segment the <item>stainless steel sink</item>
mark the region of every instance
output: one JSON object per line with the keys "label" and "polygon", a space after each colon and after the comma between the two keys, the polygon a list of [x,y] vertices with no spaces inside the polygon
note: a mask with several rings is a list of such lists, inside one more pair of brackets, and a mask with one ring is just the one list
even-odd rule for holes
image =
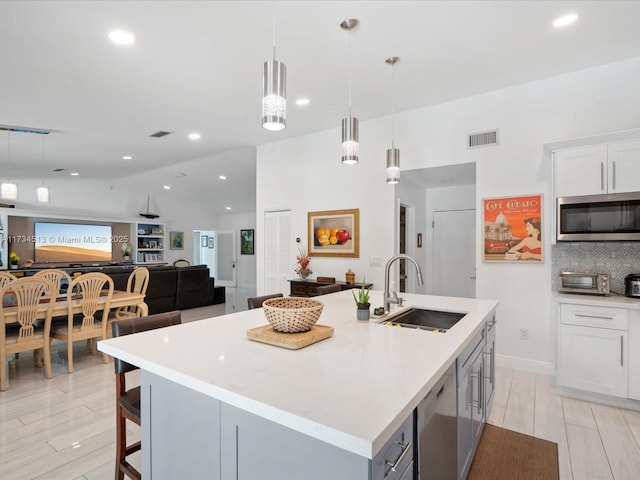
{"label": "stainless steel sink", "polygon": [[464,313],[415,308],[409,308],[409,309],[391,317],[381,320],[379,323],[397,326],[435,331],[444,333],[452,327],[467,314]]}

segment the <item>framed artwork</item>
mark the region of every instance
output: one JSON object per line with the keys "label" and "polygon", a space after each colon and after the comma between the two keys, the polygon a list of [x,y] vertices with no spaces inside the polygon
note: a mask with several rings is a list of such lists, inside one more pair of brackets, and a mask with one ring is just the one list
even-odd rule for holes
{"label": "framed artwork", "polygon": [[184,250],[184,232],[178,231],[170,231],[170,249],[175,250]]}
{"label": "framed artwork", "polygon": [[308,212],[308,251],[310,256],[341,257],[359,257],[359,208],[350,210],[343,210]]}
{"label": "framed artwork", "polygon": [[201,247],[206,248],[208,247],[208,238],[206,235],[202,235],[201,238]]}
{"label": "framed artwork", "polygon": [[153,249],[159,248],[158,247],[157,241],[151,240],[149,242],[148,248]]}
{"label": "framed artwork", "polygon": [[254,229],[244,229],[240,231],[240,237],[241,243],[240,248],[241,254],[252,255],[254,254]]}
{"label": "framed artwork", "polygon": [[155,235],[163,235],[164,233],[162,228],[152,228],[151,231],[152,234]]}
{"label": "framed artwork", "polygon": [[213,249],[214,247],[214,237],[212,236],[210,237],[208,237],[208,247],[209,249]]}
{"label": "framed artwork", "polygon": [[535,195],[483,199],[483,236],[484,240],[483,257],[483,262],[498,262],[543,263],[542,224],[542,194]]}

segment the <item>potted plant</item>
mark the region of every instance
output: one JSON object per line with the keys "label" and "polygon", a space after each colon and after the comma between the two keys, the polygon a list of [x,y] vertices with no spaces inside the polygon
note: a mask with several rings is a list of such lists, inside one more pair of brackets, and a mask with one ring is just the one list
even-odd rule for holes
{"label": "potted plant", "polygon": [[303,279],[306,279],[309,275],[313,273],[309,268],[310,261],[310,257],[307,252],[305,248],[299,249],[298,250],[299,253],[296,258],[296,262],[298,266],[295,268],[295,272]]}
{"label": "potted plant", "polygon": [[18,267],[18,263],[20,259],[20,258],[15,252],[11,252],[9,256],[10,264],[10,269],[17,269]]}
{"label": "potted plant", "polygon": [[122,243],[121,245],[121,249],[123,256],[124,260],[126,261],[130,260],[130,257],[132,249],[130,244],[128,243]]}
{"label": "potted plant", "polygon": [[370,293],[370,287],[365,289],[365,278],[363,277],[362,284],[356,296],[355,290],[352,290],[352,294],[357,305],[357,320],[369,320],[370,316],[370,305],[369,301]]}

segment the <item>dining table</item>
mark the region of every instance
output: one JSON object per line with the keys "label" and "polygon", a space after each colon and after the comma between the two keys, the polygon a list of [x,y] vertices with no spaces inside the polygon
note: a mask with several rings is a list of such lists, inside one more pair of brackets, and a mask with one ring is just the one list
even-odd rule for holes
{"label": "dining table", "polygon": [[[116,309],[122,307],[135,306],[142,316],[148,316],[148,307],[145,301],[145,294],[116,290],[114,289],[110,304],[110,310]],[[66,294],[62,294],[57,297],[53,308],[53,317],[67,316],[69,309],[68,302],[68,298]],[[3,320],[5,324],[16,323],[18,307],[8,305],[3,307]],[[73,296],[71,305],[73,314],[82,313],[82,296]],[[42,313],[45,314],[46,308],[43,303]],[[106,300],[106,294],[103,298]]]}

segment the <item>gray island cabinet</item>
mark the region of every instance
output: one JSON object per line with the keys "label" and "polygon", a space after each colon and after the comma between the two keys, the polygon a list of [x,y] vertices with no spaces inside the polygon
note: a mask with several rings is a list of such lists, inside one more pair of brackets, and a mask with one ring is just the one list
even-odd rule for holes
{"label": "gray island cabinet", "polygon": [[[404,480],[414,479],[415,409],[481,332],[498,307],[496,301],[405,294],[405,305],[466,313],[465,317],[445,334],[357,321],[351,292],[345,291],[323,296],[324,309],[318,323],[335,327],[334,336],[299,350],[288,350],[246,339],[246,330],[267,323],[261,308],[99,342],[99,350],[141,367],[143,478],[156,480],[182,478],[259,480],[263,479]],[[382,292],[375,291],[370,299],[374,305],[382,303]]]}

